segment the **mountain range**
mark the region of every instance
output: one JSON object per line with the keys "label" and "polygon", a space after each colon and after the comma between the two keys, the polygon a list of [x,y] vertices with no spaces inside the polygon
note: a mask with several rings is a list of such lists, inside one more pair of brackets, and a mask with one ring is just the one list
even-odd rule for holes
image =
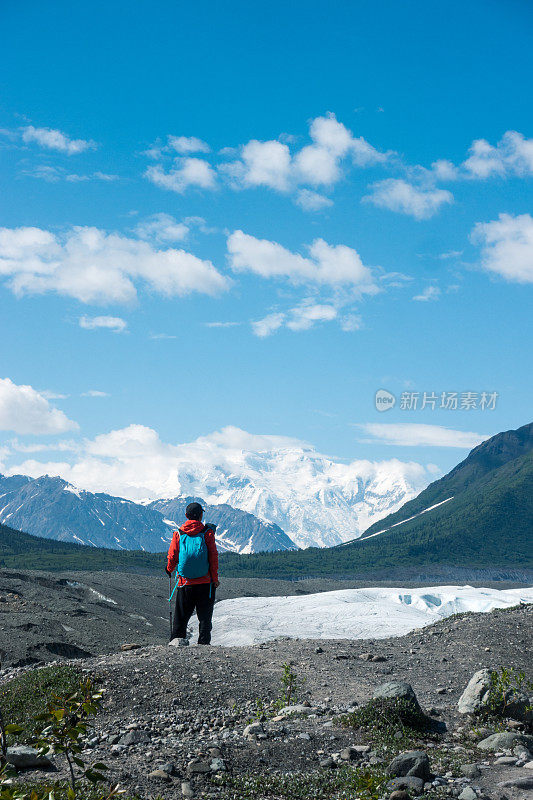
{"label": "mountain range", "polygon": [[167,548],[172,530],[184,519],[184,508],[191,497],[199,498],[206,509],[205,519],[218,525],[217,538],[221,551],[248,553],[311,547],[327,547],[358,537],[371,524],[399,508],[427,485],[427,472],[422,466],[393,460],[379,463],[359,461],[344,464],[330,459],[298,441],[290,441],[271,442],[257,449],[237,448],[209,448],[190,445],[185,458],[176,461],[176,474],[171,484],[178,489],[177,495],[139,502],[103,492],[92,492],[75,486],[59,477],[0,476],[0,522],[38,536],[100,547],[158,552]]}
{"label": "mountain range", "polygon": [[361,537],[342,545],[319,551],[315,549],[286,554],[281,558],[274,554],[246,556],[237,561],[230,555],[225,567],[232,575],[261,576],[335,575],[350,576],[372,572],[408,569],[417,565],[445,565],[466,570],[481,568],[502,569],[507,572],[510,568],[530,570],[533,566],[533,422],[518,429],[500,433],[483,442],[447,475],[431,484],[415,498],[403,505],[401,509],[368,528]]}
{"label": "mountain range", "polygon": [[[194,498],[188,497],[157,501],[147,506],[103,493],[92,493],[78,489],[60,478],[46,476],[34,479],[20,475],[5,477],[0,475],[0,522],[40,537],[92,546],[124,550],[143,550],[149,552],[167,551],[174,530],[185,518],[185,506]],[[277,525],[260,520],[253,515],[225,504],[206,505],[201,498],[196,498],[205,506],[205,520],[217,524],[217,541],[220,551],[249,552],[295,549],[295,545]]]}
{"label": "mountain range", "polygon": [[[393,575],[405,580],[425,569],[450,577],[476,572],[492,579],[505,576],[509,579],[528,580],[533,573],[533,427],[532,423],[515,430],[498,434],[477,447],[447,475],[433,483],[397,512],[386,517],[353,541],[327,548],[290,549],[282,531],[274,526],[257,527],[262,522],[255,519],[249,521],[252,540],[238,545],[242,548],[262,545],[262,536],[268,533],[271,552],[245,554],[227,551],[221,553],[221,570],[224,577],[297,578],[313,576],[330,576],[353,579],[371,575],[377,580]],[[161,556],[139,551],[105,549],[72,543],[73,533],[63,530],[64,542],[38,538],[0,524],[0,565],[21,568],[108,570],[161,570]],[[0,478],[0,519],[20,519],[17,514],[30,512],[34,503],[35,519],[41,505],[43,526],[54,511],[55,503],[46,508],[46,491],[40,498],[36,489],[52,480],[61,498],[85,500],[61,479],[32,479],[16,476],[12,478]],[[168,539],[169,517],[180,517],[180,509],[195,496],[159,501],[138,508],[145,513],[148,525],[155,520],[153,537],[160,533]],[[136,504],[104,495],[93,495],[105,505],[92,506],[92,523],[100,535],[108,518],[102,514],[135,513]],[[211,506],[207,511],[213,521],[218,512],[221,547],[237,546],[231,524],[236,510],[227,506]],[[87,513],[88,501],[73,504]],[[1,507],[7,500],[12,510]],[[166,541],[159,548],[166,549]]]}

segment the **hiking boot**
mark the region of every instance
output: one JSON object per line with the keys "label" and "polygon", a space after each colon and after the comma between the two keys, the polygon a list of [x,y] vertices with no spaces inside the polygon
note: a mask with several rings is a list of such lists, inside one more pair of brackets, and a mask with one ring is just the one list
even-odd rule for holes
{"label": "hiking boot", "polygon": [[178,647],[190,646],[189,645],[189,640],[186,638],[174,638],[169,642],[169,646]]}

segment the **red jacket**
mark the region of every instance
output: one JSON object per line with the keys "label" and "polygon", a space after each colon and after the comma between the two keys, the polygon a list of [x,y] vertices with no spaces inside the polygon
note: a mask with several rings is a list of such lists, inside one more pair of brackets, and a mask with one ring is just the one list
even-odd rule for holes
{"label": "red jacket", "polygon": [[178,586],[201,584],[209,583],[218,581],[218,553],[215,540],[215,535],[213,530],[205,527],[202,522],[194,520],[187,520],[178,530],[173,532],[173,536],[168,553],[167,568],[169,572],[173,572],[177,565],[179,560],[180,532],[192,535],[203,533],[208,551],[209,567],[209,572],[204,576],[192,579],[187,579],[179,576]]}

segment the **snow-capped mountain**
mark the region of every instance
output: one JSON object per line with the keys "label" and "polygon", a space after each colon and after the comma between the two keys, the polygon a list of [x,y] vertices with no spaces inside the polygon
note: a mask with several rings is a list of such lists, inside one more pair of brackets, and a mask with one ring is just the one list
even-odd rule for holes
{"label": "snow-capped mountain", "polygon": [[[0,474],[0,522],[40,537],[100,547],[129,550],[141,549],[151,552],[162,552],[167,550],[173,531],[184,519],[185,506],[192,498],[179,498],[146,506],[121,498],[102,493],[93,493],[78,489],[60,478],[45,476],[35,479],[20,475],[5,477]],[[207,521],[218,524],[217,543],[220,551],[253,552],[295,549],[295,545],[278,526],[259,520],[251,514],[227,505],[205,506]]]}
{"label": "snow-capped mountain", "polygon": [[167,500],[156,500],[148,506],[159,511],[168,519],[182,521],[185,517],[185,509],[188,503],[195,501],[201,503],[204,509],[204,521],[217,524],[216,539],[219,549],[240,553],[249,553],[269,551],[276,551],[296,549],[296,546],[280,527],[272,523],[260,520],[252,514],[232,507],[226,504],[214,505],[209,505],[200,497],[184,497]]}
{"label": "snow-capped mountain", "polygon": [[[27,471],[34,476],[58,474],[71,484],[92,492],[121,497],[145,505],[162,498],[202,497],[209,506],[227,505],[253,515],[262,523],[277,526],[298,548],[331,546],[359,537],[369,526],[397,510],[424,489],[435,474],[416,462],[402,462],[395,459],[378,462],[359,460],[346,463],[322,454],[305,442],[285,436],[252,434],[231,426],[190,442],[174,445],[162,442],[154,430],[140,425],[132,425],[100,436],[85,444],[85,452],[71,465],[65,462],[40,464],[33,460],[20,465],[20,472]],[[229,536],[239,549],[255,547],[251,531],[243,537]],[[30,530],[25,521],[14,518],[6,522]],[[280,533],[264,529],[263,534],[276,538]]]}
{"label": "snow-capped mountain", "polygon": [[361,461],[344,464],[331,460],[313,450],[295,446],[251,452],[243,450],[227,452],[223,463],[190,462],[177,466],[178,495],[202,496],[210,505],[223,503],[248,512],[261,519],[276,524],[300,548],[312,546],[327,547],[358,537],[373,523],[395,511],[427,485],[427,477],[418,464],[412,465],[397,461],[376,463]]}

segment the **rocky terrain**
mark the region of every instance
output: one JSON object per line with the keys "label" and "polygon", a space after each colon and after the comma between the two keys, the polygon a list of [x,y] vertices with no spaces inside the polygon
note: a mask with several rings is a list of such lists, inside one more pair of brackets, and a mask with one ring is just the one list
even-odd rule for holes
{"label": "rocky terrain", "polygon": [[[116,652],[124,642],[134,641],[144,646],[165,643],[169,632],[168,578],[164,575],[144,575],[115,572],[50,572],[2,569],[0,573],[0,661],[5,666],[48,662],[58,658],[88,657]],[[299,595],[341,589],[390,586],[387,582],[339,581],[327,579],[314,579],[295,581],[234,578],[224,578],[217,592],[217,600],[245,597]],[[513,588],[518,584],[499,582],[492,584],[499,589]],[[396,585],[412,588],[425,584],[407,581]],[[491,586],[489,582],[483,580],[482,586]]]}
{"label": "rocky terrain", "polygon": [[[402,637],[378,640],[337,641],[283,640],[245,648],[142,646],[132,637],[132,649],[74,662],[84,671],[101,678],[106,700],[87,743],[86,756],[109,763],[111,780],[118,780],[128,793],[146,797],[296,798],[311,797],[381,797],[402,800],[411,796],[501,800],[522,800],[533,797],[533,738],[527,738],[521,720],[475,722],[457,709],[458,700],[476,670],[513,667],[531,676],[532,605],[510,609],[452,617]],[[393,682],[392,692],[409,692],[397,682],[411,684],[429,725],[412,740],[397,731],[391,739],[383,738],[378,726],[348,727],[342,723],[343,715],[361,708],[383,684]],[[382,777],[375,795],[353,790],[343,794],[338,786],[364,773]],[[288,712],[275,703],[284,690],[283,675],[287,667],[294,677],[295,689]],[[6,667],[0,675],[3,684],[35,667]],[[24,774],[42,779],[42,772],[30,770]]]}

